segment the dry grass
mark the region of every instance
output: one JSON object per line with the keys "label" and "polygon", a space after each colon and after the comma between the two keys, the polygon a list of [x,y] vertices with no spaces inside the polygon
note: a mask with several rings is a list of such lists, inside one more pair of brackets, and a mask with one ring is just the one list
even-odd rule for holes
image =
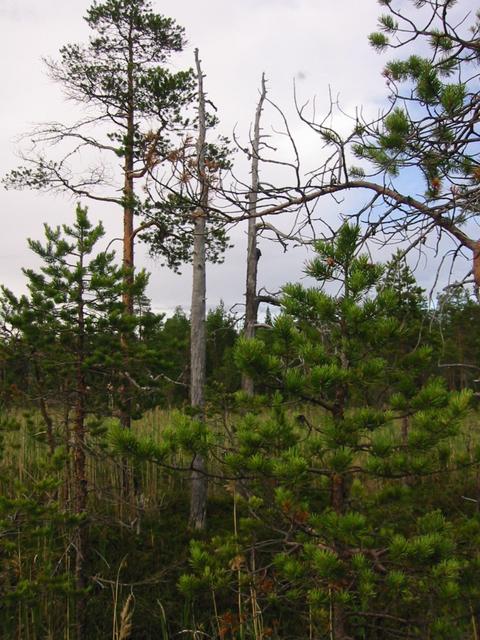
{"label": "dry grass", "polygon": [[128,640],[131,634],[133,628],[132,624],[132,620],[134,608],[134,596],[130,593],[127,598],[122,609],[120,616],[120,622],[118,635],[116,640]]}

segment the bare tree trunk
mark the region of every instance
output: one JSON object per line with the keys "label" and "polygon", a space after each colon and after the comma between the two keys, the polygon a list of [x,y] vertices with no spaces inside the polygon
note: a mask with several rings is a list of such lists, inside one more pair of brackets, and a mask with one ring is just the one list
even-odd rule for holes
{"label": "bare tree trunk", "polygon": [[[205,404],[204,391],[206,375],[205,287],[205,261],[204,257],[205,245],[205,218],[201,210],[195,222],[194,233],[192,303],[191,310],[191,380],[190,397],[192,407],[197,410],[196,419],[205,421]],[[208,485],[208,480],[205,474],[206,464],[203,454],[197,453],[194,458],[191,480],[190,525],[193,529],[202,530],[206,527],[206,509]]]}
{"label": "bare tree trunk", "polygon": [[[191,319],[191,364],[190,397],[192,407],[196,410],[198,420],[205,421],[206,346],[206,244],[205,240],[208,199],[208,185],[205,173],[205,150],[206,128],[205,96],[203,86],[203,78],[198,50],[195,49],[195,58],[198,81],[198,127],[197,150],[197,168],[200,187],[200,206],[195,209],[194,216],[193,277],[192,288]],[[208,483],[206,472],[206,462],[202,453],[196,453],[192,465],[190,513],[189,522],[191,528],[198,530],[205,530]]]}
{"label": "bare tree trunk", "polygon": [[[256,110],[252,143],[251,186],[248,197],[248,210],[249,214],[248,225],[248,237],[247,260],[245,325],[243,334],[248,338],[253,338],[255,334],[255,326],[257,322],[258,303],[257,298],[257,272],[259,253],[257,246],[257,223],[256,216],[259,181],[259,157],[260,135],[260,122],[263,105],[266,96],[265,75],[262,74],[260,98]],[[254,389],[253,379],[243,374],[242,379],[242,388],[248,395],[253,395]]]}

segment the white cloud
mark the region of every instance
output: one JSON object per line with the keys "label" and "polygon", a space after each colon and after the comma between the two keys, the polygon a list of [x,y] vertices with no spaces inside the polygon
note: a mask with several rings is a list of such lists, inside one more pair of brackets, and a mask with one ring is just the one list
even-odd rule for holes
{"label": "white cloud", "polygon": [[[385,91],[380,72],[383,61],[368,47],[367,34],[375,28],[379,8],[376,0],[335,0],[244,0],[240,2],[181,0],[163,0],[152,3],[155,9],[173,17],[186,28],[189,45],[184,53],[173,60],[174,68],[192,65],[192,49],[199,46],[209,95],[219,108],[223,131],[230,135],[234,125],[245,141],[256,104],[261,73],[266,71],[270,97],[284,108],[310,162],[314,163],[321,146],[295,120],[292,85],[295,77],[301,101],[316,97],[319,111],[328,109],[328,87],[341,95],[342,102],[350,108],[356,105],[378,105]],[[76,108],[64,100],[60,91],[45,75],[41,58],[51,56],[66,42],[85,41],[88,31],[82,17],[90,3],[85,0],[1,0],[0,11],[3,27],[0,45],[0,72],[3,94],[0,106],[0,174],[17,165],[14,138],[36,121],[72,119]],[[21,286],[20,266],[29,264],[31,257],[26,249],[25,237],[41,237],[43,220],[53,224],[72,219],[74,203],[66,198],[45,195],[0,191],[0,204],[3,215],[3,232],[0,238],[1,280],[13,289]],[[224,266],[210,266],[208,302],[214,306],[222,297],[228,305],[243,301],[245,235],[241,228],[231,232],[237,248],[227,254]],[[184,277],[175,276],[148,258],[146,248],[139,245],[137,253],[140,263],[152,271],[150,291],[156,308],[172,308],[179,304],[189,306],[189,266],[184,267]],[[261,284],[275,290],[283,282],[301,276],[305,254],[299,250],[287,254],[262,241]],[[96,205],[90,205],[91,214],[104,220],[109,236],[120,236],[121,222],[118,212]],[[331,201],[321,206],[326,215],[334,215]]]}

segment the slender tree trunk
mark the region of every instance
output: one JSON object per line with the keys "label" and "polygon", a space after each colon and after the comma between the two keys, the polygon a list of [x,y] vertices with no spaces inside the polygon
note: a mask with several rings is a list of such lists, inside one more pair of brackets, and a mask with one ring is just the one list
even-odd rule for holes
{"label": "slender tree trunk", "polygon": [[[201,191],[200,196],[200,206],[195,209],[194,216],[193,277],[192,290],[191,317],[191,366],[190,397],[191,405],[196,411],[198,420],[205,421],[206,346],[206,329],[205,325],[206,311],[206,244],[205,240],[208,199],[208,185],[205,173],[205,149],[206,127],[205,100],[203,85],[203,77],[199,58],[198,49],[195,49],[195,58],[198,80],[198,119],[197,164],[198,177]],[[192,465],[190,515],[189,520],[190,527],[197,530],[203,530],[206,525],[206,509],[207,503],[208,481],[206,474],[206,461],[201,453],[196,453]]]}
{"label": "slender tree trunk", "polygon": [[[247,260],[245,324],[244,335],[248,338],[253,338],[255,334],[255,326],[257,322],[258,303],[257,298],[257,273],[259,254],[257,243],[257,221],[255,216],[257,208],[259,175],[260,120],[264,101],[266,96],[265,75],[262,73],[261,92],[255,115],[254,132],[252,143],[251,180],[251,187],[248,197],[248,209],[249,213],[248,226],[248,237]],[[248,376],[242,375],[242,388],[248,395],[253,395],[254,389],[253,379]]]}
{"label": "slender tree trunk", "polygon": [[[127,102],[124,171],[123,202],[123,258],[122,265],[124,269],[124,288],[122,296],[125,315],[129,316],[133,314],[134,306],[132,291],[132,286],[134,274],[134,179],[133,175],[134,165],[135,106],[134,101],[133,56],[132,27],[130,30],[128,52],[129,60],[127,76]],[[131,429],[132,404],[131,395],[131,381],[124,374],[120,391],[120,424],[125,429]],[[121,491],[123,499],[135,501],[135,496],[139,495],[138,480],[130,469],[127,459],[121,459]],[[121,346],[123,350],[123,363],[124,371],[128,372],[130,368],[129,349],[130,336],[127,329],[121,337]],[[134,507],[137,526],[139,523],[139,511]]]}
{"label": "slender tree trunk", "polygon": [[[195,221],[194,234],[192,303],[191,310],[191,406],[197,410],[197,420],[205,421],[204,411],[205,407],[204,391],[206,375],[206,346],[205,313],[206,308],[205,291],[206,284],[205,275],[205,217],[202,210],[197,210],[198,215]],[[208,481],[205,474],[206,464],[204,457],[199,453],[194,456],[193,464],[190,511],[190,526],[195,529],[204,530],[206,523],[206,512]]]}
{"label": "slender tree trunk", "polygon": [[[125,270],[124,281],[124,289],[122,298],[124,307],[124,312],[127,316],[133,314],[133,299],[131,288],[133,278],[134,260],[133,219],[134,214],[133,209],[133,179],[130,174],[133,169],[133,152],[131,147],[127,142],[125,161],[124,199],[125,199],[123,219],[124,228],[123,247],[123,266]],[[132,408],[131,393],[131,383],[125,374],[122,379],[120,394],[120,423],[124,429],[130,429]],[[131,494],[131,480],[127,461],[123,459],[121,463],[122,483],[122,494],[125,499]],[[130,369],[129,348],[130,335],[125,331],[121,337],[121,344],[123,351],[123,365],[125,373]],[[127,137],[133,136],[133,117],[129,117],[129,130]],[[132,482],[135,486],[135,478]]]}
{"label": "slender tree trunk", "polygon": [[[125,269],[123,298],[124,310],[127,315],[133,315],[133,299],[131,287],[133,281],[134,257],[134,182],[133,174],[134,164],[134,135],[135,131],[134,116],[133,58],[133,45],[130,33],[129,40],[129,60],[127,80],[127,126],[125,147],[123,202],[123,268]],[[131,427],[131,386],[128,379],[124,377],[122,382],[121,405],[121,425],[127,429]],[[124,351],[124,363],[127,371],[129,367],[128,348],[128,335],[124,334],[122,338],[122,344]]]}
{"label": "slender tree trunk", "polygon": [[[86,385],[84,372],[85,348],[85,337],[84,298],[82,275],[79,282],[77,316],[78,332],[76,374],[76,395],[74,425],[74,472],[75,514],[82,519],[77,526],[75,538],[75,586],[78,591],[76,603],[76,632],[77,640],[83,640],[85,636],[86,606],[86,597],[83,592],[87,585],[85,573],[85,561],[87,550],[87,533],[85,520],[87,503],[87,485],[85,447],[85,409]],[[80,262],[80,268],[83,268],[83,258],[81,253]]]}

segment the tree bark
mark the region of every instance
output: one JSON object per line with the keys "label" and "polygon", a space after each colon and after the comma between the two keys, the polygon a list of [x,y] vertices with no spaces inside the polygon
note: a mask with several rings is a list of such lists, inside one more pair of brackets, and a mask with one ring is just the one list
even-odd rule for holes
{"label": "tree bark", "polygon": [[[128,36],[127,98],[124,173],[123,198],[123,248],[122,265],[124,270],[122,299],[125,316],[132,316],[134,309],[132,287],[134,275],[134,148],[135,122],[135,110],[134,93],[132,24]],[[123,429],[131,429],[132,400],[131,399],[132,385],[127,375],[123,375],[120,390],[120,423]],[[130,468],[127,459],[121,459],[121,493],[123,499],[134,502],[140,491],[138,485],[138,479]],[[121,345],[123,352],[123,365],[125,374],[130,369],[129,346],[130,336],[128,331],[124,331],[121,337]],[[139,513],[135,506],[135,517],[139,527]]]}
{"label": "tree bark", "polygon": [[480,287],[480,241],[476,241],[472,250],[473,256],[473,265],[472,270],[474,278],[474,284],[476,296],[478,301],[480,301],[480,297],[479,293]]}
{"label": "tree bark", "polygon": [[[251,186],[248,196],[248,211],[249,215],[248,224],[247,272],[246,279],[246,292],[245,297],[246,301],[244,335],[248,338],[253,338],[255,334],[255,326],[257,322],[258,307],[257,292],[257,277],[259,253],[257,245],[257,221],[256,216],[259,181],[259,157],[260,135],[260,122],[263,105],[266,96],[265,75],[262,74],[260,98],[256,110],[252,143]],[[242,388],[249,396],[254,394],[254,384],[253,379],[246,375],[242,375]]]}
{"label": "tree bark", "polygon": [[[200,204],[193,213],[194,219],[193,275],[192,290],[191,315],[191,363],[190,396],[191,406],[196,412],[196,418],[204,423],[205,418],[206,347],[206,329],[205,325],[206,315],[206,221],[208,202],[208,184],[205,173],[205,150],[206,128],[205,96],[203,86],[203,78],[198,49],[195,49],[195,58],[198,81],[198,126],[197,151],[197,167],[200,190]],[[196,530],[203,530],[206,526],[206,515],[208,484],[206,473],[206,461],[202,453],[196,453],[192,463],[190,512],[189,521],[190,527]]]}
{"label": "tree bark", "polygon": [[[131,28],[130,29],[128,44],[128,52],[129,60],[127,78],[127,112],[126,116],[127,126],[125,141],[124,179],[123,196],[123,254],[124,282],[123,301],[125,315],[133,315],[133,299],[131,287],[133,281],[134,259],[134,180],[133,176],[134,162],[133,152],[135,127],[134,116],[135,111],[134,98],[133,71],[133,46]],[[122,381],[120,419],[123,428],[129,429],[131,425],[131,412],[130,383],[125,375]],[[128,335],[124,334],[121,339],[124,352],[125,371],[129,370],[128,345]]]}

